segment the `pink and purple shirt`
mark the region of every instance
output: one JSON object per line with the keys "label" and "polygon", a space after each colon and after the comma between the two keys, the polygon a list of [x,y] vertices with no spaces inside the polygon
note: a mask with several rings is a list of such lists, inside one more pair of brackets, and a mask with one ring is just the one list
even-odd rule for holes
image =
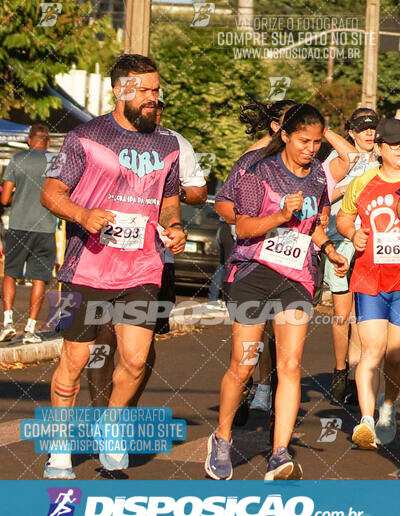
{"label": "pink and purple shirt", "polygon": [[[288,170],[282,160],[281,154],[259,161],[247,171],[243,170],[240,179],[236,181],[234,192],[234,209],[237,214],[246,214],[252,217],[261,217],[271,215],[278,212],[282,209],[286,195],[293,194],[301,190],[304,198],[303,206],[301,212],[296,212],[290,221],[280,226],[305,235],[311,235],[316,227],[320,223],[319,219],[323,206],[329,206],[325,174],[319,161],[315,159],[311,160],[309,174],[305,177],[298,177]],[[301,270],[262,260],[260,256],[265,236],[237,240],[231,256],[226,277],[228,282],[233,282],[244,277],[261,262],[289,279],[300,282],[312,295],[317,275],[316,260],[316,254],[313,246],[309,245],[303,266]]]}
{"label": "pink and purple shirt", "polygon": [[[124,289],[146,284],[160,285],[163,266],[163,247],[157,234],[157,226],[162,198],[179,194],[179,144],[176,135],[171,131],[159,126],[151,133],[128,131],[117,124],[110,113],[94,119],[68,133],[58,156],[47,176],[61,181],[69,187],[71,200],[78,205],[90,209],[98,208],[117,212],[123,221],[145,220],[141,243],[137,248],[118,247],[101,243],[101,233],[91,234],[78,224],[67,222],[67,241],[64,263],[57,277],[60,281],[102,289]],[[121,228],[130,236],[136,231],[129,226]],[[119,228],[106,228],[110,235],[118,235]]]}

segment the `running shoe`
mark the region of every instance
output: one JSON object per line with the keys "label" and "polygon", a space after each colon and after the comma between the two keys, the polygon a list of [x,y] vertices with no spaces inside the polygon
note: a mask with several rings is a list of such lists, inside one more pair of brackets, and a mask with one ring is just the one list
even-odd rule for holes
{"label": "running shoe", "polygon": [[374,423],[372,416],[363,416],[359,424],[355,426],[353,430],[352,441],[357,444],[360,449],[369,450],[376,450],[377,448],[376,437]]}
{"label": "running shoe", "polygon": [[208,453],[205,465],[205,471],[210,477],[216,480],[230,480],[233,475],[233,470],[230,455],[230,451],[232,444],[232,440],[228,441],[222,438],[217,438],[213,432],[208,441]]}
{"label": "running shoe", "polygon": [[279,447],[276,454],[271,456],[268,462],[267,472],[263,480],[301,480],[303,477],[303,472],[301,466],[292,457],[289,453],[286,447]]}
{"label": "running shoe", "polygon": [[16,334],[16,330],[12,323],[8,323],[8,324],[4,326],[0,333],[0,342],[5,342],[11,340]]}
{"label": "running shoe", "polygon": [[206,308],[210,310],[226,311],[227,310],[225,302],[222,300],[216,300],[218,301],[209,302],[206,304]]}
{"label": "running shoe", "polygon": [[34,332],[24,331],[23,342],[23,344],[31,344],[40,343],[42,342],[42,338]]}
{"label": "running shoe", "polygon": [[[128,468],[129,462],[129,457],[128,453],[111,453],[99,452],[99,458],[102,465],[106,470],[111,471],[120,470]],[[94,438],[99,441],[105,441],[104,436],[105,425],[104,418],[106,413],[105,411],[95,424],[93,428],[93,435],[97,436],[101,434],[101,438],[95,437]],[[123,441],[124,440],[120,439],[122,447]],[[112,441],[117,441],[113,437]],[[100,442],[99,447],[100,449]]]}
{"label": "running shoe", "polygon": [[68,479],[72,480],[76,478],[76,476],[74,473],[72,468],[68,468],[64,469],[53,467],[50,464],[50,462],[46,462],[45,468],[44,472],[43,477],[49,479]]}
{"label": "running shoe", "polygon": [[376,440],[377,444],[385,445],[393,441],[396,435],[397,430],[396,415],[396,411],[397,405],[396,401],[393,405],[388,405],[384,403],[385,399],[385,394],[381,393],[378,397],[379,418],[377,423],[375,427],[376,435]]}
{"label": "running shoe", "polygon": [[250,405],[250,410],[258,410],[263,411],[268,413],[271,409],[272,402],[271,397],[271,390],[270,385],[266,385],[258,384],[256,390],[254,397]]}
{"label": "running shoe", "polygon": [[333,374],[332,379],[331,392],[332,400],[337,403],[343,403],[345,399],[347,388],[348,366],[346,363],[346,368],[342,370],[339,370],[335,368]]}

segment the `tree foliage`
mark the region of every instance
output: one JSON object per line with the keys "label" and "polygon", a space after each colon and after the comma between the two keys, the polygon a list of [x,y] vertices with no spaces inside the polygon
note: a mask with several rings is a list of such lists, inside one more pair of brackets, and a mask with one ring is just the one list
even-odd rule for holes
{"label": "tree foliage", "polygon": [[[92,10],[90,2],[80,6],[75,0],[66,0],[62,2],[62,10],[53,26],[38,26],[42,15],[40,3],[34,0],[3,0],[0,10],[0,74],[3,79],[0,84],[0,116],[6,117],[10,109],[22,109],[33,118],[47,119],[50,109],[60,107],[60,100],[46,93],[45,86],[55,86],[55,76],[59,73],[67,72],[73,64],[81,65],[85,63],[85,68],[94,71],[94,62],[97,58],[100,63],[108,62],[107,58],[116,48],[115,43],[110,41],[111,35],[115,42],[115,32],[111,27],[109,20],[94,20],[89,17]],[[103,42],[98,39],[101,34]]]}
{"label": "tree foliage", "polygon": [[163,119],[163,124],[176,130],[190,140],[197,152],[211,152],[216,154],[216,165],[214,170],[221,179],[226,176],[235,160],[240,156],[251,143],[238,119],[241,107],[250,103],[255,99],[267,103],[271,87],[269,77],[287,76],[292,79],[286,97],[306,102],[310,97],[312,77],[301,63],[280,62],[276,61],[248,59],[234,59],[231,49],[219,48],[215,41],[216,34],[213,28],[201,30],[190,27],[191,18],[171,21],[162,15],[158,19],[153,20],[151,38],[151,53],[158,63],[166,104]]}

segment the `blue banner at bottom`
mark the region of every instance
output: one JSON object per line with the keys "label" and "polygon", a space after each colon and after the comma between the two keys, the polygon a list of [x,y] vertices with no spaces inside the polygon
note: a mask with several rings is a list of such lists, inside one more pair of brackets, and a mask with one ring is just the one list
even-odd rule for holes
{"label": "blue banner at bottom", "polygon": [[348,516],[382,516],[398,514],[400,505],[399,481],[302,481],[294,482],[232,481],[228,482],[204,481],[1,481],[0,486],[2,505],[0,512],[2,516],[156,516]]}

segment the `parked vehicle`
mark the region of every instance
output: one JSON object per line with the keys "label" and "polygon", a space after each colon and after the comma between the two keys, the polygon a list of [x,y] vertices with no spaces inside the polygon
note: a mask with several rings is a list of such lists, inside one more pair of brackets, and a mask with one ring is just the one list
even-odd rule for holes
{"label": "parked vehicle", "polygon": [[204,285],[210,281],[220,261],[219,252],[219,247],[216,238],[219,222],[219,217],[214,210],[214,199],[210,197],[204,205],[196,206],[182,205],[182,218],[187,234],[187,238],[185,250],[182,254],[175,256],[175,277],[177,283],[181,283],[197,285]]}

